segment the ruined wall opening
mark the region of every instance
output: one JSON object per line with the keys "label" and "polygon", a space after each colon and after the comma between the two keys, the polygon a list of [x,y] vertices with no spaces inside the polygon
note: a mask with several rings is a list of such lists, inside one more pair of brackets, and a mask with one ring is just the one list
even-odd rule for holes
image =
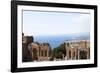
{"label": "ruined wall opening", "polygon": [[81,51],[80,52],[80,59],[87,59],[87,52],[83,50]]}
{"label": "ruined wall opening", "polygon": [[33,49],[32,56],[33,56],[33,60],[37,60],[38,59],[37,50],[35,49]]}

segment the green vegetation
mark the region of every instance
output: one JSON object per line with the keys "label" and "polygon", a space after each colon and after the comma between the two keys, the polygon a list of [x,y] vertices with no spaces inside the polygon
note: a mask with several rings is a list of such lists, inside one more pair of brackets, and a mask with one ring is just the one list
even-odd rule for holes
{"label": "green vegetation", "polygon": [[62,59],[64,55],[65,57],[66,53],[65,43],[64,43],[59,46],[53,49],[53,56],[51,57],[58,59]]}

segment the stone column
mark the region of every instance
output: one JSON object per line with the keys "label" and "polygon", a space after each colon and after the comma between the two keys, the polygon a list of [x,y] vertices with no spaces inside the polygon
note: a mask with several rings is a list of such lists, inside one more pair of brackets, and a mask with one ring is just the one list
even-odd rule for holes
{"label": "stone column", "polygon": [[87,49],[87,59],[89,59],[89,49]]}
{"label": "stone column", "polygon": [[66,57],[67,55],[67,60],[69,60],[69,48],[67,48]]}
{"label": "stone column", "polygon": [[33,49],[32,51],[32,62],[33,60]]}
{"label": "stone column", "polygon": [[65,46],[66,50],[66,59],[68,59],[68,51],[67,42]]}
{"label": "stone column", "polygon": [[66,60],[68,56],[67,54],[67,50],[68,51],[66,47]]}
{"label": "stone column", "polygon": [[65,60],[64,55],[63,53],[62,56],[63,60]]}
{"label": "stone column", "polygon": [[47,48],[47,58],[49,55],[49,50]]}
{"label": "stone column", "polygon": [[39,62],[41,59],[41,49],[39,47]]}
{"label": "stone column", "polygon": [[[45,57],[45,50],[43,50],[43,57]],[[44,47],[43,46],[43,48],[44,48]]]}
{"label": "stone column", "polygon": [[40,49],[39,51],[39,55],[41,58],[41,49],[39,48]]}
{"label": "stone column", "polygon": [[75,49],[74,53],[75,51],[74,60],[76,60],[76,50]]}
{"label": "stone column", "polygon": [[49,50],[47,48],[47,60],[49,60]]}
{"label": "stone column", "polygon": [[80,50],[78,48],[78,59],[80,59]]}
{"label": "stone column", "polygon": [[73,58],[73,51],[71,47],[71,61]]}
{"label": "stone column", "polygon": [[42,52],[40,47],[40,58],[42,56]]}
{"label": "stone column", "polygon": [[39,60],[39,52],[40,54],[39,50],[39,46],[37,50],[38,62]]}

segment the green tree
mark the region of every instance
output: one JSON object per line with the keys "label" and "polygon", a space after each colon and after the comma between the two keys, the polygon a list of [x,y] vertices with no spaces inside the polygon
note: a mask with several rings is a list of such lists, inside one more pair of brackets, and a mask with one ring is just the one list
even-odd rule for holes
{"label": "green tree", "polygon": [[58,59],[62,59],[62,57],[63,53],[65,57],[66,53],[65,43],[64,43],[62,44],[57,47],[53,49],[53,57]]}

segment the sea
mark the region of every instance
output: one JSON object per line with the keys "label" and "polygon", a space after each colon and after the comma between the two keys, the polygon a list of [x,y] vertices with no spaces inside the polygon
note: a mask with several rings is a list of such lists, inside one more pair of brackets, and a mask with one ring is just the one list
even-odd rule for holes
{"label": "sea", "polygon": [[72,40],[70,41],[75,40],[85,40],[90,39],[90,35],[88,34],[80,34],[76,35],[61,35],[47,36],[48,35],[44,36],[34,36],[34,40],[35,42],[44,43],[49,43],[51,47],[51,48],[55,48],[58,47],[58,46],[66,41],[68,41]]}

